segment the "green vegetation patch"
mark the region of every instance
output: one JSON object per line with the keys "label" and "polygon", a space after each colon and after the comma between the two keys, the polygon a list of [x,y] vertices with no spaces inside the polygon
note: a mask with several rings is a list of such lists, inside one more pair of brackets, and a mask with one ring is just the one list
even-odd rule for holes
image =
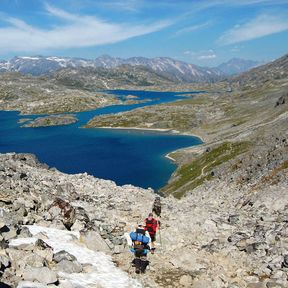
{"label": "green vegetation patch", "polygon": [[161,192],[168,194],[173,194],[176,198],[180,198],[188,191],[190,191],[198,186],[200,186],[203,182],[212,178],[211,171],[216,167],[234,158],[240,154],[248,150],[250,143],[248,142],[225,142],[220,145],[207,152],[204,153],[197,157],[189,163],[182,166],[178,168],[176,172],[175,179],[165,187],[161,189]]}

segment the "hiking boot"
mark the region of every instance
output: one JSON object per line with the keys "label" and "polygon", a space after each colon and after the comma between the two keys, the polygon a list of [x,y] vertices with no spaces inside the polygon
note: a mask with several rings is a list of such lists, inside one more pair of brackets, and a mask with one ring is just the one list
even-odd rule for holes
{"label": "hiking boot", "polygon": [[155,252],[155,248],[151,248],[151,254],[154,254]]}

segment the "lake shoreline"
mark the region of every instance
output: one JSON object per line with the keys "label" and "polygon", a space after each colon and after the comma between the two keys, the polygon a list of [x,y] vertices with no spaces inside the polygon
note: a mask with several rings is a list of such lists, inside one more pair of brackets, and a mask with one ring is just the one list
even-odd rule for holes
{"label": "lake shoreline", "polygon": [[199,138],[203,143],[204,144],[205,142],[204,137],[196,134],[187,133],[178,131],[179,130],[171,129],[153,128],[132,127],[114,127],[106,126],[102,126],[100,127],[85,127],[83,128],[94,129],[103,129],[128,130],[136,130],[153,132],[165,132],[168,134],[183,136],[189,136]]}
{"label": "lake shoreline", "polygon": [[[104,126],[100,127],[96,127],[92,129],[109,129],[114,130],[112,129],[119,130],[136,130],[154,132],[162,132],[162,133],[166,132],[167,134],[187,136],[199,138],[199,139],[203,142],[195,146],[201,146],[199,145],[207,144],[204,140],[202,136],[194,134],[187,133],[183,133],[177,130],[173,129],[150,128],[130,127],[114,127]],[[177,152],[175,151],[180,151],[184,149],[188,149],[193,147],[196,145],[193,145],[193,146],[181,148],[170,152],[165,155],[165,159],[166,158],[176,164],[177,166],[178,167],[176,159],[170,156],[171,154]],[[173,175],[171,175],[170,180],[172,176]]]}

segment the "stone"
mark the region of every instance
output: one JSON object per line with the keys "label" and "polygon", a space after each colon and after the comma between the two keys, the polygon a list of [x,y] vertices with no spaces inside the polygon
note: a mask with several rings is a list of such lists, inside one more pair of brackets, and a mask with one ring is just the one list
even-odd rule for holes
{"label": "stone", "polygon": [[5,268],[9,267],[11,263],[9,258],[5,253],[4,255],[0,254],[0,268],[3,268],[1,267]]}
{"label": "stone", "polygon": [[7,241],[3,238],[4,239],[0,240],[0,249],[5,249],[9,247],[9,242]]}
{"label": "stone", "polygon": [[288,268],[288,255],[284,255],[284,258],[282,263],[283,267]]}
{"label": "stone", "polygon": [[3,288],[11,288],[13,287],[5,283],[0,281],[0,287]]}
{"label": "stone", "polygon": [[185,275],[181,276],[179,281],[180,285],[182,285],[184,287],[191,287],[193,280],[191,276],[189,275]]}
{"label": "stone", "polygon": [[85,223],[77,219],[76,219],[72,227],[71,226],[71,231],[80,231],[84,229],[86,227]]}
{"label": "stone", "polygon": [[5,240],[9,240],[17,237],[17,233],[16,229],[10,229],[10,231],[3,233],[2,234]]}
{"label": "stone", "polygon": [[74,261],[62,260],[56,265],[56,269],[59,271],[67,273],[79,273],[83,271],[82,266],[78,261]]}
{"label": "stone", "polygon": [[232,235],[227,238],[228,242],[230,242],[234,245],[241,240],[245,239],[249,239],[249,237],[246,233],[242,232],[237,232]]}
{"label": "stone", "polygon": [[36,248],[32,251],[37,255],[43,258],[48,262],[52,262],[53,256],[53,250],[52,248],[42,249],[41,249],[37,247],[38,248]]}
{"label": "stone", "polygon": [[275,281],[268,281],[266,284],[267,288],[285,288],[282,284],[278,283]]}
{"label": "stone", "polygon": [[239,220],[239,215],[229,215],[228,220],[228,222],[232,225],[236,224]]}
{"label": "stone", "polygon": [[36,268],[43,267],[45,263],[45,259],[42,257],[36,254],[32,251],[26,251],[13,249],[9,249],[8,252],[11,262],[12,267],[19,271],[23,271],[26,266],[34,267]]}
{"label": "stone", "polygon": [[100,234],[95,231],[91,230],[86,231],[82,232],[80,238],[81,242],[85,244],[87,247],[88,248],[94,251],[99,251],[108,252],[110,251],[109,247],[107,243],[100,235]]}
{"label": "stone", "polygon": [[46,288],[49,287],[45,284],[35,282],[27,281],[22,281],[18,283],[17,288]]}
{"label": "stone", "polygon": [[56,190],[57,188],[57,194],[61,197],[66,196],[64,195],[69,195],[70,197],[73,196],[75,197],[76,193],[76,190],[73,184],[69,182],[67,182],[63,184],[57,185]]}
{"label": "stone", "polygon": [[282,265],[283,265],[284,257],[280,255],[281,256],[278,256],[272,259],[269,263],[268,268],[274,271],[274,270],[281,269]]}
{"label": "stone", "polygon": [[256,283],[249,283],[247,286],[247,288],[266,288],[266,287],[265,283],[261,282],[256,282],[258,283],[254,282]]}
{"label": "stone", "polygon": [[57,282],[57,276],[55,272],[51,270],[47,267],[33,268],[30,267],[25,269],[23,275],[23,279],[29,281],[37,281],[44,284],[52,284]]}
{"label": "stone", "polygon": [[0,220],[0,231],[1,233],[1,229],[5,226],[6,226],[6,223]]}
{"label": "stone", "polygon": [[75,216],[76,220],[78,220],[83,223],[87,224],[90,220],[89,217],[86,212],[84,208],[82,207],[76,207],[75,210]]}
{"label": "stone", "polygon": [[48,249],[52,249],[52,247],[47,244],[44,240],[39,238],[39,239],[36,240],[35,245],[38,249],[43,249],[41,250]]}
{"label": "stone", "polygon": [[13,198],[10,191],[7,190],[6,192],[5,190],[3,191],[4,190],[0,191],[0,202],[2,202],[6,204],[7,206],[7,204],[11,204],[13,202]]}
{"label": "stone", "polygon": [[28,227],[27,227],[23,226],[25,227],[21,227],[21,229],[19,233],[18,238],[28,238],[33,236],[29,230]]}
{"label": "stone", "polygon": [[119,254],[123,252],[124,248],[124,246],[122,245],[117,245],[114,247],[113,254]]}
{"label": "stone", "polygon": [[195,281],[194,281],[192,286],[189,287],[198,288],[214,288],[212,281],[207,280],[203,279],[199,279]]}
{"label": "stone", "polygon": [[275,271],[271,277],[272,279],[276,279],[281,278],[284,276],[284,272],[280,270],[276,270],[278,271]]}
{"label": "stone", "polygon": [[59,262],[61,262],[63,260],[71,261],[75,261],[76,259],[77,258],[73,255],[63,250],[60,251],[53,255],[53,260],[58,263]]}
{"label": "stone", "polygon": [[178,255],[179,256],[172,259],[171,262],[176,268],[185,269],[190,271],[193,273],[198,273],[203,272],[206,270],[207,266],[208,265],[201,260],[203,259],[198,259],[196,253],[186,254],[188,253],[182,253],[182,251],[181,250],[177,250],[179,251]]}
{"label": "stone", "polygon": [[47,211],[52,215],[53,219],[60,217],[65,227],[69,230],[72,226],[74,223],[76,219],[75,216],[76,212],[74,207],[67,202],[60,198],[56,198],[53,203],[52,202],[50,209]]}

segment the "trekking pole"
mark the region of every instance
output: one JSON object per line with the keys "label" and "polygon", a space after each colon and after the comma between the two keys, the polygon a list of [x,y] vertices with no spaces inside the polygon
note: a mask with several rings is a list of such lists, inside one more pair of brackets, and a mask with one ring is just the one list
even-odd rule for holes
{"label": "trekking pole", "polygon": [[163,248],[162,244],[161,231],[160,233],[161,229],[159,226],[159,238],[160,242],[161,250],[164,250],[164,246]]}

